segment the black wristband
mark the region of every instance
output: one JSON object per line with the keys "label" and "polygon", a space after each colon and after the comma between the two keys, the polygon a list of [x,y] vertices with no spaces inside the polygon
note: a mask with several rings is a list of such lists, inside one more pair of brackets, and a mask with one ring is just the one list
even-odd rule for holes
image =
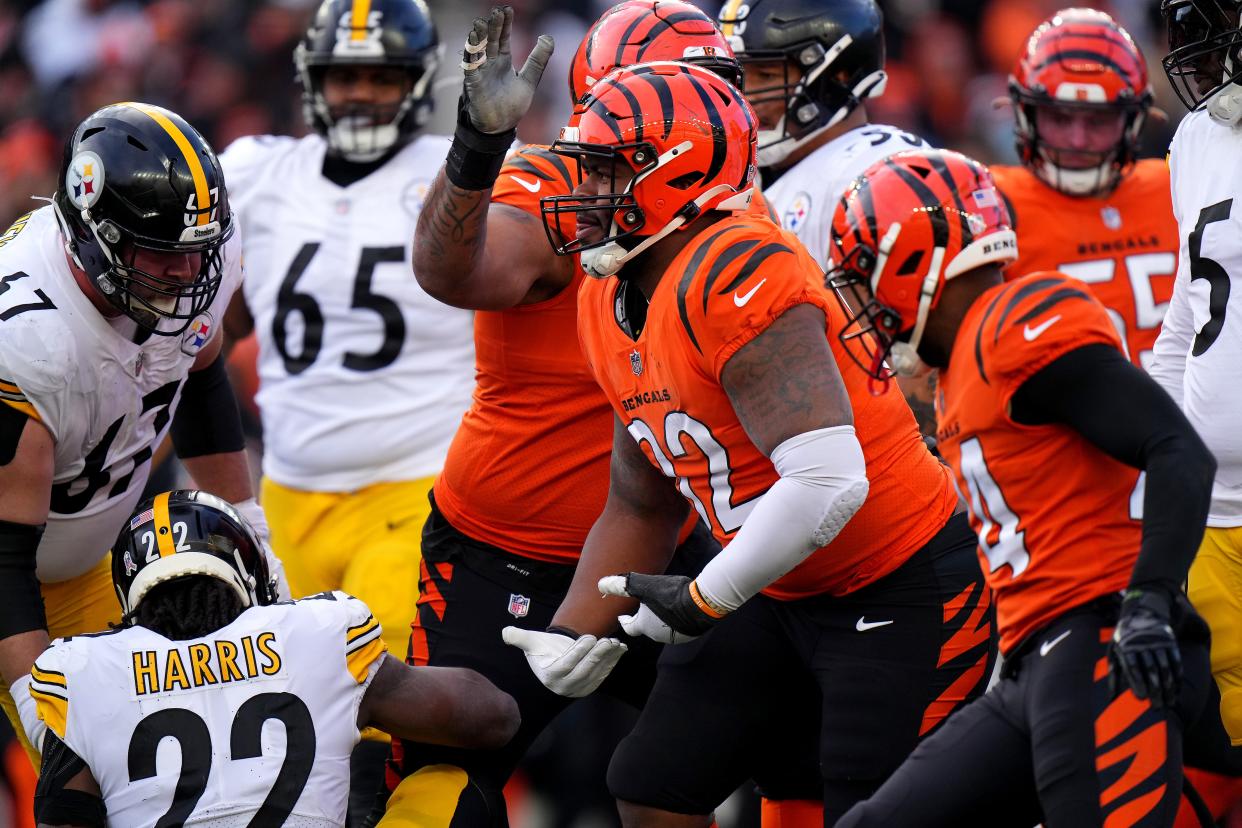
{"label": "black wristband", "polygon": [[551,625],[546,628],[544,632],[564,635],[576,640],[581,637],[581,633],[567,627],[556,625]]}
{"label": "black wristband", "polygon": [[0,639],[31,631],[47,629],[46,615],[39,582],[36,575],[37,551],[45,526],[35,526],[0,520]]}
{"label": "black wristband", "polygon": [[238,406],[227,372],[222,352],[208,367],[189,373],[171,427],[171,436],[178,458],[185,459],[206,455],[240,451],[246,447]]}
{"label": "black wristband", "polygon": [[516,128],[499,134],[490,134],[479,131],[470,120],[464,95],[459,97],[457,125],[444,169],[451,184],[463,189],[477,191],[490,189],[496,181],[508,152],[516,137]]}

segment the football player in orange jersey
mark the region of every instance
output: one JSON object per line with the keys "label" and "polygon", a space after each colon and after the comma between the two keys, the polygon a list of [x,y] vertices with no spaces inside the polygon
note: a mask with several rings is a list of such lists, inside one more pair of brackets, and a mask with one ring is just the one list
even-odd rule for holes
{"label": "football player in orange jersey", "polygon": [[995,597],[1004,666],[999,684],[922,744],[872,798],[848,813],[839,826],[952,826],[977,823],[983,813],[991,826],[1167,826],[1173,824],[1182,783],[1182,733],[1203,710],[1208,692],[1207,631],[1180,589],[1203,532],[1215,462],[1173,400],[1125,358],[1123,345],[1103,306],[1077,280],[1049,270],[1004,283],[1001,270],[1016,252],[1007,213],[985,166],[949,151],[913,151],[879,162],[852,186],[834,214],[831,284],[854,315],[841,340],[879,382],[893,376],[888,364],[906,373],[938,367],[938,445],[969,498],[981,564]]}
{"label": "football player in orange jersey", "polygon": [[[434,488],[433,512],[423,532],[424,572],[409,654],[413,663],[471,665],[516,698],[524,719],[518,735],[501,751],[470,753],[396,742],[384,826],[423,825],[431,806],[444,820],[461,819],[472,825],[506,824],[500,791],[529,745],[573,697],[590,693],[626,649],[618,638],[573,637],[545,630],[566,590],[586,535],[605,500],[612,433],[610,411],[576,344],[576,292],[583,275],[572,259],[557,257],[548,246],[540,221],[539,196],[570,192],[580,176],[574,164],[540,146],[529,146],[506,158],[552,45],[542,38],[519,75],[513,71],[508,47],[512,10],[494,9],[490,17],[476,21],[466,48],[468,97],[463,99],[453,153],[429,192],[414,242],[414,270],[424,290],[449,304],[476,309],[477,390]],[[572,68],[571,93],[614,67],[613,61],[635,61],[641,55],[699,61],[738,80],[740,68],[709,17],[680,0],[631,0],[608,11],[592,29]],[[640,705],[654,675],[655,645],[638,641],[604,691]],[[708,558],[719,547],[704,528],[684,539],[683,552]],[[484,791],[490,814],[470,810]],[[520,646],[541,674],[533,675],[519,650],[504,641]],[[569,221],[562,231],[571,239],[575,230]]]}
{"label": "football player in orange jersey", "polygon": [[1152,360],[1152,349],[1172,292],[1179,240],[1171,203],[1168,165],[1157,159],[1136,160],[1140,134],[1152,108],[1152,93],[1143,56],[1129,34],[1105,12],[1084,8],[1063,9],[1036,27],[1009,80],[1016,123],[1016,140],[1022,166],[991,168],[1008,206],[1020,244],[1020,260],[1005,272],[1013,278],[1039,270],[1057,270],[1085,282],[1109,312],[1133,363],[1143,368]]}
{"label": "football player in orange jersey", "polygon": [[[584,179],[572,195],[543,199],[545,228],[561,255],[577,254],[590,277],[579,290],[578,339],[616,415],[609,498],[583,549],[572,588],[552,622],[559,628],[599,636],[617,629],[667,643],[654,687],[636,726],[614,754],[608,779],[626,825],[709,825],[714,808],[748,777],[768,793],[802,777],[808,765],[818,772],[828,824],[881,783],[925,734],[985,686],[991,660],[990,604],[947,470],[927,450],[898,389],[871,390],[868,376],[847,359],[834,335],[847,321],[824,286],[822,270],[792,233],[746,208],[753,189],[757,120],[740,91],[710,72],[686,63],[656,61],[617,70],[592,86],[552,150],[582,164]],[[691,504],[726,549],[690,578],[663,573]],[[576,237],[558,241],[560,221],[574,217]]]}

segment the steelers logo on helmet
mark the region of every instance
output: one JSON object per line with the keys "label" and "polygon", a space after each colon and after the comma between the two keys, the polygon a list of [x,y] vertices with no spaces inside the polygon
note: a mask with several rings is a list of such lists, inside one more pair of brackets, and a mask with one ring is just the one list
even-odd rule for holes
{"label": "steelers logo on helmet", "polygon": [[105,178],[104,165],[99,155],[91,151],[82,151],[74,156],[66,172],[66,191],[72,203],[80,209],[89,209],[98,201],[103,189]]}

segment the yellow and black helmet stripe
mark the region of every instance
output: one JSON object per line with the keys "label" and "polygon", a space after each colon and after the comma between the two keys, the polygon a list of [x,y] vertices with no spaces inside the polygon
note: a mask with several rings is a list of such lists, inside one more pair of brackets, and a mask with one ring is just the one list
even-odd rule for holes
{"label": "yellow and black helmet stripe", "polygon": [[201,159],[183,129],[169,116],[172,114],[161,108],[138,102],[126,102],[123,106],[129,106],[147,115],[161,127],[172,140],[184,158],[195,188],[197,215],[197,225],[202,226],[209,223],[211,212],[210,186]]}
{"label": "yellow and black helmet stripe", "polygon": [[175,554],[176,548],[173,537],[169,511],[169,499],[172,492],[164,492],[154,497],[153,508],[153,521],[155,529],[155,536],[160,558]]}
{"label": "yellow and black helmet stripe", "polygon": [[351,32],[350,39],[354,41],[365,40],[367,32],[367,24],[372,0],[352,0],[350,27]]}
{"label": "yellow and black helmet stripe", "polygon": [[738,11],[744,0],[727,0],[719,14],[719,19],[721,23],[722,34],[726,37],[731,37],[734,33],[735,25],[734,21],[736,20]]}

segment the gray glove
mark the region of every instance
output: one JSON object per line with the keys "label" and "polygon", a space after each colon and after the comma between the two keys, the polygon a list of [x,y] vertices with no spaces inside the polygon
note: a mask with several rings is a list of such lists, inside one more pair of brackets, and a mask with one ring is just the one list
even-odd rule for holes
{"label": "gray glove", "polygon": [[541,35],[519,72],[514,72],[510,50],[510,35],[514,13],[511,6],[492,7],[489,17],[475,19],[468,35],[463,55],[464,89],[467,111],[473,126],[482,133],[501,134],[514,129],[530,107],[535,91],[554,48],[554,40],[548,35]]}

